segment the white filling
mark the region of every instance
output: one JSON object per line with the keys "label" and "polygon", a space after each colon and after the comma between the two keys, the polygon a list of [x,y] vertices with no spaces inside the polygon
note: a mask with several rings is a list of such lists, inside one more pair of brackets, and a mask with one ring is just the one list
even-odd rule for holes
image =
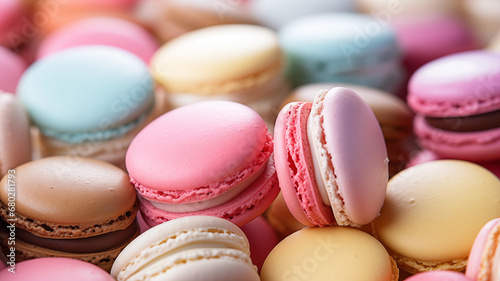
{"label": "white filling", "polygon": [[150,202],[155,208],[169,212],[176,213],[182,213],[198,211],[207,209],[224,204],[234,198],[257,180],[264,171],[267,165],[263,165],[263,167],[253,175],[239,184],[222,194],[214,198],[198,202],[182,204],[173,204],[151,201]]}

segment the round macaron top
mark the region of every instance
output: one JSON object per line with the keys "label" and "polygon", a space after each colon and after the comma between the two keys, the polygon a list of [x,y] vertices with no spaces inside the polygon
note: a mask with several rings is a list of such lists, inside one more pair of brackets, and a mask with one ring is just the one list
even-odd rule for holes
{"label": "round macaron top", "polygon": [[[178,190],[185,191],[208,186],[218,186],[220,182],[231,178],[236,182],[249,175],[241,174],[242,170],[253,169],[257,158],[261,155],[263,150],[268,142],[267,133],[267,126],[258,114],[247,106],[235,102],[221,101],[211,101],[198,103],[178,108],[163,115],[152,122],[141,131],[134,139],[129,147],[126,157],[126,164],[130,177],[137,181],[145,187],[162,191]],[[268,161],[259,161],[261,165]]]}
{"label": "round macaron top", "polygon": [[168,42],[159,49],[152,59],[151,64],[152,72],[158,83],[168,91],[175,92],[187,92],[203,94],[223,94],[248,88],[266,81],[280,72],[282,65],[282,59],[281,50],[275,33],[270,29],[254,25],[230,24],[204,28],[189,32]]}
{"label": "round macaron top", "polygon": [[500,273],[498,270],[500,267],[500,253],[499,255],[500,247],[498,240],[500,236],[500,218],[495,218],[484,225],[479,233],[476,237],[470,253],[465,275],[474,280],[482,281],[485,280],[498,280]]}
{"label": "round macaron top", "polygon": [[128,51],[140,57],[145,63],[149,63],[150,59],[158,48],[159,44],[152,34],[137,24],[121,19],[109,17],[92,17],[80,20],[63,27],[51,34],[42,41],[37,54],[38,58],[44,57],[55,52],[72,47],[87,45],[105,45],[117,47]]}
{"label": "round macaron top", "polygon": [[391,27],[380,23],[374,18],[367,15],[352,13],[338,13],[316,14],[299,18],[284,25],[279,31],[280,42],[285,52],[292,60],[295,56],[306,57],[313,63],[327,63],[322,67],[331,72],[343,72],[384,62],[399,56],[399,49],[397,45],[395,32]]}
{"label": "round macaron top", "polygon": [[434,271],[424,272],[413,275],[406,279],[404,280],[407,281],[473,281],[474,279],[473,280],[468,278],[462,273],[453,271],[443,270],[436,270]]}
{"label": "round macaron top", "polygon": [[345,227],[325,227],[321,228],[306,228],[298,231],[288,236],[273,249],[265,261],[261,273],[261,281],[290,280],[346,280],[369,281],[387,281],[398,280],[398,269],[381,243],[367,233],[356,229]]}
{"label": "round macaron top", "polygon": [[64,141],[79,142],[78,133],[102,132],[107,130],[110,135],[119,135],[122,128],[129,126],[125,131],[133,128],[132,124],[147,113],[151,107],[154,99],[153,90],[154,85],[146,64],[138,57],[122,49],[106,46],[82,46],[61,51],[39,60],[29,67],[19,82],[18,93],[32,120],[46,135],[64,137],[60,134],[66,134]]}
{"label": "round macaron top", "polygon": [[60,225],[100,224],[111,220],[115,220],[134,208],[136,197],[134,187],[130,184],[127,174],[119,168],[106,162],[81,157],[61,156],[55,156],[32,161],[17,167],[12,177],[4,177],[0,184],[1,203],[7,206],[9,190],[14,186],[16,193],[16,200],[15,211],[20,215],[38,223],[48,223]]}
{"label": "round macaron top", "polygon": [[474,163],[458,160],[437,160],[416,165],[402,171],[390,179],[387,189],[386,200],[378,218],[374,220],[373,225],[374,234],[388,248],[396,254],[405,258],[409,264],[415,265],[416,260],[421,271],[436,266],[446,264],[451,266],[453,270],[464,270],[466,261],[476,236],[484,225],[489,221],[500,216],[500,180],[488,170]]}
{"label": "round macaron top", "polygon": [[0,60],[1,64],[0,69],[0,91],[8,92],[14,94],[16,93],[17,86],[19,81],[27,66],[24,60],[19,56],[10,50],[4,47],[0,46]]}
{"label": "round macaron top", "polygon": [[479,114],[497,110],[500,108],[500,84],[495,81],[500,80],[500,54],[481,50],[458,53],[446,56],[435,60],[426,64],[417,70],[411,78],[409,83],[407,100],[410,107],[416,112],[427,116],[440,117],[458,117]]}
{"label": "round macaron top", "polygon": [[100,281],[115,281],[108,272],[91,263],[76,259],[57,257],[43,257],[41,258],[31,259],[16,263],[15,269],[15,273],[10,272],[8,267],[0,272],[0,280],[19,281],[30,281],[34,280],[43,281],[60,281],[64,280],[83,281],[89,280]]}

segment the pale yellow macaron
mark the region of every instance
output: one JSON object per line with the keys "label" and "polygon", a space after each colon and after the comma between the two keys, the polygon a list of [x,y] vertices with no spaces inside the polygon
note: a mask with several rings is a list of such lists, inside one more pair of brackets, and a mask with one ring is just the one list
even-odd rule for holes
{"label": "pale yellow macaron", "polygon": [[417,165],[404,170],[393,177],[388,183],[386,200],[378,218],[373,221],[373,233],[386,247],[391,255],[396,261],[400,269],[413,273],[431,270],[450,270],[461,271],[465,270],[469,253],[475,238],[484,224],[491,220],[500,216],[500,180],[488,170],[474,163],[458,160],[438,160]]}
{"label": "pale yellow macaron", "polygon": [[346,227],[333,226],[318,228],[304,228],[290,235],[280,242],[271,252],[265,261],[261,271],[261,281],[300,280],[313,280],[317,281],[328,280],[383,281],[397,281],[399,274],[398,268],[381,243],[369,234],[357,229]]}
{"label": "pale yellow macaron", "polygon": [[189,32],[170,41],[163,45],[152,58],[151,65],[151,70],[155,79],[166,95],[168,104],[174,108],[196,102],[211,100],[229,100],[238,102],[248,105],[262,115],[266,121],[274,121],[279,104],[288,89],[283,73],[284,58],[275,32],[268,28],[254,25],[236,24],[230,24],[204,28]]}

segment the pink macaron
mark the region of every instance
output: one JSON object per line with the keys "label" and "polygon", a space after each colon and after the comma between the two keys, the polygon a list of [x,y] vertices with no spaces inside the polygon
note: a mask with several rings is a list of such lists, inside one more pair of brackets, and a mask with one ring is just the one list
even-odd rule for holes
{"label": "pink macaron", "polygon": [[114,281],[110,274],[93,264],[79,260],[69,258],[51,257],[43,257],[24,261],[17,263],[14,262],[6,268],[0,271],[0,280],[19,281],[63,281],[67,280],[78,281],[85,281],[89,280],[98,281]]}
{"label": "pink macaron", "polygon": [[275,134],[275,160],[281,191],[291,213],[298,221],[307,226],[343,225],[358,226],[370,223],[379,213],[384,201],[388,177],[388,158],[382,131],[373,112],[363,99],[350,89],[338,87],[330,90],[323,90],[318,93],[313,103],[303,102],[290,103],[282,109],[276,121]]}
{"label": "pink macaron", "polygon": [[473,281],[465,276],[463,273],[456,272],[454,271],[439,270],[435,271],[429,271],[420,273],[413,275],[408,278],[404,279],[406,281]]}
{"label": "pink macaron", "polygon": [[176,218],[193,215],[201,215],[221,217],[242,226],[259,216],[268,208],[279,192],[278,182],[272,157],[273,147],[273,140],[263,120],[255,111],[244,105],[235,102],[221,101],[210,101],[197,103],[172,110],[154,120],[136,136],[129,147],[126,157],[126,166],[132,182],[140,195],[140,208],[146,222],[151,226]]}
{"label": "pink macaron", "polygon": [[117,18],[107,17],[91,17],[74,22],[59,29],[44,39],[39,47],[37,57],[40,58],[64,49],[84,45],[107,45],[116,47],[132,52],[147,63],[158,48],[159,44],[152,34],[142,27],[132,22]]}
{"label": "pink macaron", "polygon": [[476,237],[470,253],[466,270],[466,276],[475,281],[495,281],[500,280],[500,218],[496,218],[485,224]]}
{"label": "pink macaron", "polygon": [[0,0],[0,46],[5,46],[11,48],[15,48],[24,40],[20,40],[21,37],[23,37],[22,30],[24,22],[28,20],[27,16],[28,12],[27,5],[21,0]]}
{"label": "pink macaron", "polygon": [[280,241],[276,233],[271,226],[263,216],[258,217],[242,227],[241,228],[247,237],[249,241],[251,255],[250,256],[254,265],[260,270],[265,260],[271,251]]}
{"label": "pink macaron", "polygon": [[27,67],[26,63],[22,58],[12,51],[4,47],[0,46],[0,91],[16,94],[17,85],[22,75]]}
{"label": "pink macaron", "polygon": [[432,151],[441,157],[474,161],[491,161],[500,159],[500,86],[500,54],[482,51],[472,51],[449,55],[433,61],[423,66],[414,73],[410,80],[408,88],[409,92],[407,100],[410,107],[416,114],[414,121],[414,132],[423,147]]}

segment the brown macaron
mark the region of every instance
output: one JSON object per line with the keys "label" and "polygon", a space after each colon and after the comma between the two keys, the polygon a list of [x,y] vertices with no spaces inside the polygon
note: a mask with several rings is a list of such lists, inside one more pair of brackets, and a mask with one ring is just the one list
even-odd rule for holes
{"label": "brown macaron", "polygon": [[26,163],[10,171],[0,182],[0,217],[7,223],[8,233],[15,226],[15,243],[9,243],[8,236],[2,238],[3,253],[15,251],[17,261],[33,258],[54,256],[75,258],[93,263],[109,271],[116,257],[125,246],[140,233],[136,219],[137,209],[135,188],[130,184],[128,176],[123,170],[109,163],[89,158],[64,156],[54,156]]}

